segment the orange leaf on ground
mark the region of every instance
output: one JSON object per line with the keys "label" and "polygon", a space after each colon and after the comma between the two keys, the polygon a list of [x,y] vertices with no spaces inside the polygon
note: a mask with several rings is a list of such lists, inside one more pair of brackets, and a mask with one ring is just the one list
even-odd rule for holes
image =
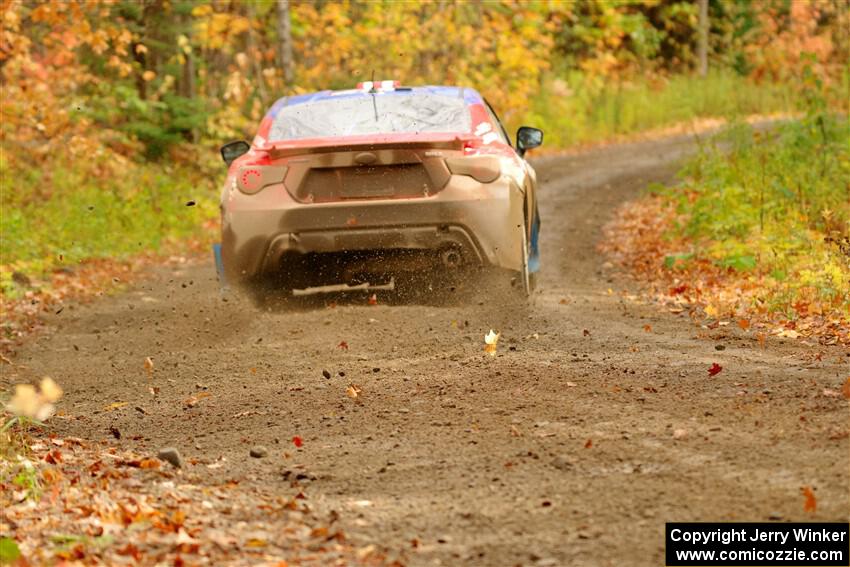
{"label": "orange leaf on ground", "polygon": [[801,491],[805,498],[804,505],[804,511],[809,513],[813,513],[816,511],[817,503],[814,493],[810,487],[806,486],[801,488]]}
{"label": "orange leaf on ground", "polygon": [[592,439],[588,439],[585,444],[584,446],[586,449],[591,448],[593,444]]}
{"label": "orange leaf on ground", "polygon": [[648,324],[647,324],[643,326],[643,330],[646,332],[652,332],[652,326]]}
{"label": "orange leaf on ground", "polygon": [[158,459],[154,458],[148,458],[146,459],[142,459],[139,464],[139,468],[144,469],[158,469],[162,463]]}
{"label": "orange leaf on ground", "polygon": [[845,382],[842,388],[842,391],[843,395],[846,399],[850,399],[850,377],[848,377]]}
{"label": "orange leaf on ground", "polygon": [[747,330],[750,326],[750,321],[746,319],[739,319],[737,323],[739,327],[743,330]]}
{"label": "orange leaf on ground", "polygon": [[295,446],[299,448],[303,446],[303,441],[301,437],[299,436],[294,436],[292,440]]}
{"label": "orange leaf on ground", "polygon": [[708,369],[708,373],[711,377],[715,376],[721,372],[723,368],[722,366],[717,363],[713,363],[711,367]]}
{"label": "orange leaf on ground", "polygon": [[341,341],[337,347],[343,350],[348,350],[349,348],[349,346],[347,342],[345,341]]}

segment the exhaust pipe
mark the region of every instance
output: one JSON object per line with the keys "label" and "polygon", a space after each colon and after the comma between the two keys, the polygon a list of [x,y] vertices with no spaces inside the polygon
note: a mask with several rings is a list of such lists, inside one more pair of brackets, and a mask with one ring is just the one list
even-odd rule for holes
{"label": "exhaust pipe", "polygon": [[462,261],[462,256],[456,249],[450,248],[449,249],[443,250],[440,255],[443,266],[448,269],[456,269],[461,265]]}

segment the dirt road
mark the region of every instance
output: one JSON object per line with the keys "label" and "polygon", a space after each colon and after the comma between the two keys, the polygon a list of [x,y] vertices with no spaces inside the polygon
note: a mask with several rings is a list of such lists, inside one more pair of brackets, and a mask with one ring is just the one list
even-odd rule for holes
{"label": "dirt road", "polygon": [[[50,321],[57,329],[19,354],[8,381],[52,375],[67,389],[61,409],[77,419],[56,420],[61,434],[106,441],[145,453],[170,444],[198,463],[185,468],[184,482],[216,484],[230,478],[291,494],[303,490],[319,513],[337,511],[347,536],[359,545],[374,544],[409,565],[663,565],[664,521],[846,520],[850,505],[850,446],[847,401],[831,395],[850,373],[848,352],[770,339],[765,348],[743,331],[725,326],[711,332],[694,326],[685,314],[677,315],[621,297],[628,284],[612,274],[595,248],[601,227],[618,204],[635,196],[650,181],[671,181],[678,159],[695,147],[690,140],[675,139],[613,147],[572,157],[540,159],[543,272],[532,303],[524,308],[481,294],[475,299],[400,304],[384,293],[370,306],[365,295],[314,298],[291,308],[259,311],[246,301],[220,299],[211,263],[164,272],[125,294],[63,312]],[[503,332],[496,357],[483,352],[483,336],[490,328]],[[815,488],[817,512],[803,512],[802,486]],[[267,458],[249,458],[250,446],[267,445]],[[152,378],[142,369],[145,356],[156,361]],[[351,383],[362,389],[356,401],[345,394]],[[710,378],[707,369],[716,361],[724,370]],[[105,410],[113,402],[129,402],[123,409]],[[109,434],[111,426],[123,433],[120,441]],[[304,439],[301,449],[293,446],[294,435]]]}

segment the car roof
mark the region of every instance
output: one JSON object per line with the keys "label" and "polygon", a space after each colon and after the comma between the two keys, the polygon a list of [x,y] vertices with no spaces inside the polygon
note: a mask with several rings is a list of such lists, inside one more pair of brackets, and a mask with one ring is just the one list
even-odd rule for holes
{"label": "car roof", "polygon": [[[380,96],[412,96],[423,94],[462,98],[467,105],[484,103],[483,97],[475,90],[467,87],[429,85],[427,86],[416,86],[412,87],[404,86],[397,87],[391,90],[380,90],[376,93]],[[284,97],[276,101],[269,111],[267,116],[273,118],[281,108],[300,104],[344,98],[365,97],[371,96],[370,91],[363,89],[347,89],[345,90],[327,90],[304,94]]]}

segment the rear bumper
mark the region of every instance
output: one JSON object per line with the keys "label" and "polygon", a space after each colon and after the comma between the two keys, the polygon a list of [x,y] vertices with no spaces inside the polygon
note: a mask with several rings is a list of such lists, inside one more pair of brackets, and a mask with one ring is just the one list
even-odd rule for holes
{"label": "rear bumper", "polygon": [[443,190],[429,197],[307,204],[295,202],[281,185],[269,186],[257,195],[247,196],[232,188],[226,189],[222,202],[222,254],[227,277],[232,281],[251,279],[278,270],[282,256],[289,252],[304,254],[355,251],[413,250],[434,251],[452,248],[461,252],[464,264],[501,267],[516,270],[522,267],[522,233],[524,222],[522,191],[506,177],[485,185],[466,176],[454,176]]}

